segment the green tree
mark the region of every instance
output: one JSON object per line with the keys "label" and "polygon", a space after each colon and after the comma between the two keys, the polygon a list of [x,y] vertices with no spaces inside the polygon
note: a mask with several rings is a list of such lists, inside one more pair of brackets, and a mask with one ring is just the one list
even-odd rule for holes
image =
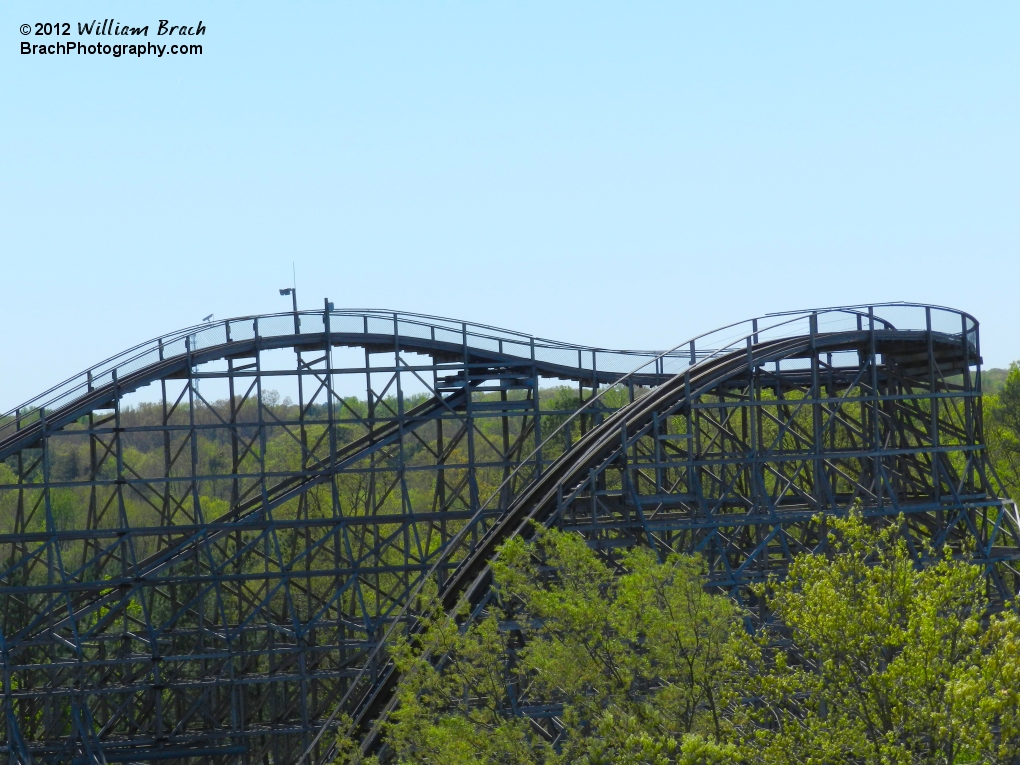
{"label": "green tree", "polygon": [[[488,618],[462,632],[456,623],[439,610],[425,614],[424,653],[405,641],[398,641],[392,656],[404,679],[397,691],[399,703],[386,728],[386,739],[400,763],[432,763],[446,765],[468,765],[474,763],[501,763],[523,765],[543,762],[545,742],[535,734],[526,720],[515,714],[508,696],[508,685],[514,681],[508,661],[511,650],[508,633],[500,630],[496,618]],[[442,663],[436,667],[430,660],[431,656],[442,657]],[[427,601],[435,603],[434,592],[426,594]]]}
{"label": "green tree", "polygon": [[984,396],[985,408],[985,436],[990,458],[1010,497],[1017,499],[1020,495],[1020,364],[1014,362],[1010,366],[1004,382],[996,395]]}
{"label": "green tree", "polygon": [[[824,553],[798,555],[784,580],[754,588],[772,619],[753,636],[744,631],[732,600],[704,591],[702,565],[695,557],[671,555],[661,562],[648,549],[634,549],[610,566],[577,535],[546,530],[532,543],[509,540],[492,568],[507,612],[461,628],[443,613],[426,613],[424,638],[415,645],[399,642],[393,654],[403,675],[398,707],[386,727],[385,737],[398,763],[544,765],[564,763],[650,765],[733,763],[844,765],[1003,765],[1020,760],[1020,620],[1011,608],[994,614],[984,592],[984,569],[959,552],[916,551],[900,535],[906,519],[876,531],[857,509],[844,519],[826,518]],[[556,705],[563,730],[554,747],[540,726],[520,715],[520,706]]]}
{"label": "green tree", "polygon": [[1012,611],[988,618],[988,603],[983,595],[983,570],[964,559],[933,555],[929,565],[921,567],[894,526],[875,533],[856,512],[846,519],[831,521],[827,554],[797,556],[786,579],[758,589],[776,618],[774,626],[740,640],[732,680],[735,732],[749,761],[781,765],[788,763],[937,764],[1014,762],[1020,754],[1017,713],[1017,679],[1020,624]]}
{"label": "green tree", "polygon": [[[706,593],[702,586],[702,566],[694,557],[673,555],[660,564],[648,549],[635,549],[622,559],[622,575],[597,557],[578,535],[544,530],[534,544],[515,539],[505,545],[493,569],[504,601],[515,604],[519,632],[501,629],[495,614],[464,631],[440,614],[428,614],[422,651],[402,641],[393,653],[405,679],[399,691],[400,704],[387,727],[387,741],[401,763],[607,763],[716,763],[736,761],[736,749],[720,741],[725,724],[718,698],[727,644],[736,624],[737,609],[727,597]],[[517,715],[515,704],[560,703],[566,734],[555,750],[535,726]],[[445,657],[438,668],[429,657]]]}
{"label": "green tree", "polygon": [[[704,750],[721,736],[722,719],[718,699],[726,645],[736,622],[736,609],[730,599],[704,591],[702,563],[696,557],[671,555],[661,564],[647,548],[636,548],[623,556],[621,576],[599,559],[579,535],[546,531],[533,546],[515,539],[507,544],[494,568],[500,587],[521,603],[526,647],[520,652],[533,677],[532,691],[544,698],[560,698],[564,705],[564,720],[570,732],[561,752],[565,762],[682,762],[684,751]],[[554,583],[543,583],[542,570],[547,565],[558,573]]]}

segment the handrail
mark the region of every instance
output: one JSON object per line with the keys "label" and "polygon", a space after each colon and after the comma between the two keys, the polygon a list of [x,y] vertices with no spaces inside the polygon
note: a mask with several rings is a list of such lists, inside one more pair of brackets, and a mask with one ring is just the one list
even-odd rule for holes
{"label": "handrail", "polygon": [[[0,441],[5,430],[19,427],[40,411],[71,402],[112,379],[115,372],[120,378],[150,362],[182,356],[208,346],[234,340],[293,335],[294,312],[275,313],[232,318],[187,327],[136,345],[91,367],[52,387],[0,416]],[[532,355],[544,352],[571,352],[571,358],[565,367],[626,373],[629,368],[612,369],[608,362],[644,357],[649,360],[640,369],[679,350],[684,344],[663,353],[646,350],[621,350],[567,343],[533,336],[484,324],[410,312],[403,312],[386,309],[335,309],[329,311],[331,322],[339,324],[344,317],[361,319],[367,335],[370,320],[383,320],[399,334],[402,326],[426,328],[434,340],[436,330],[479,340],[513,344]],[[963,332],[968,334],[978,327],[976,320],[964,312],[939,306],[900,302],[816,309],[770,314],[753,321],[812,313],[846,312],[882,309],[893,311],[905,309],[959,317]],[[317,320],[324,317],[325,310],[297,311],[298,327],[318,326]],[[265,331],[276,321],[282,332]],[[738,322],[714,331],[719,332],[748,322]],[[301,323],[300,318],[308,318],[309,322]]]}
{"label": "handrail", "polygon": [[[49,410],[68,403],[111,381],[115,372],[119,379],[154,362],[185,356],[203,348],[239,340],[294,336],[294,312],[277,313],[231,318],[187,327],[136,345],[102,361],[50,388],[0,416],[0,441],[8,429],[19,428],[41,410]],[[333,333],[380,334],[385,332],[372,332],[371,322],[385,322],[386,334],[398,334],[407,329],[406,337],[435,340],[445,332],[447,341],[475,340],[479,344],[474,347],[495,351],[509,344],[521,355],[536,358],[536,354],[557,354],[556,358],[537,358],[537,360],[589,371],[617,372],[613,359],[650,358],[657,356],[658,351],[613,349],[569,343],[532,336],[483,324],[421,314],[380,309],[335,309],[329,311]],[[297,312],[300,335],[322,331],[325,309]],[[357,319],[362,329],[342,328],[345,319]]]}
{"label": "handrail", "polygon": [[[588,412],[610,391],[626,383],[651,364],[655,364],[658,374],[666,374],[665,359],[680,360],[680,365],[673,374],[683,374],[695,366],[738,350],[740,345],[803,336],[822,334],[822,324],[826,324],[826,331],[867,331],[881,323],[883,330],[933,332],[933,312],[959,318],[959,332],[939,332],[951,336],[959,335],[969,344],[972,331],[977,345],[976,331],[978,324],[975,318],[959,310],[917,303],[894,302],[887,303],[814,309],[767,314],[757,318],[736,322],[694,337],[662,353],[630,371],[589,399],[554,429],[495,489],[467,523],[452,538],[425,574],[416,582],[396,617],[390,620],[381,640],[377,642],[347,690],[294,765],[300,765],[304,762],[343,709],[355,690],[399,625],[407,623],[408,611],[420,594],[426,582],[432,578],[480,521],[489,506],[543,448],[579,417]],[[884,308],[888,317],[904,309],[916,314],[917,326],[898,324],[875,313],[876,308]],[[785,334],[773,334],[804,320],[808,322],[807,331]],[[697,343],[736,329],[736,334],[719,337],[718,342],[698,350]],[[841,322],[851,324],[838,329],[833,325]],[[479,539],[480,544],[494,530],[490,530]],[[558,459],[563,460],[570,452],[569,448]],[[830,316],[829,321],[821,322],[819,317]],[[676,355],[682,349],[687,349],[687,354]],[[749,333],[738,327],[749,328]],[[944,329],[953,329],[947,323]]]}

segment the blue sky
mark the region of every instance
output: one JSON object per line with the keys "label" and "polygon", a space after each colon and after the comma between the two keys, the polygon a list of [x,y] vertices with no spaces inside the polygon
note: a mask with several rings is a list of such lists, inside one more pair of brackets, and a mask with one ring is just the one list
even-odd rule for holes
{"label": "blue sky", "polygon": [[[202,319],[282,310],[294,260],[302,306],[392,307],[464,318],[565,340],[615,347],[665,347],[730,321],[781,309],[902,299],[950,305],[973,312],[982,323],[985,363],[999,367],[1020,356],[1016,327],[1020,240],[1020,3],[947,3],[385,2],[6,2],[0,4],[0,321],[0,411],[134,343]],[[21,56],[21,23],[95,19],[142,25],[205,23],[204,55],[161,59]]]}

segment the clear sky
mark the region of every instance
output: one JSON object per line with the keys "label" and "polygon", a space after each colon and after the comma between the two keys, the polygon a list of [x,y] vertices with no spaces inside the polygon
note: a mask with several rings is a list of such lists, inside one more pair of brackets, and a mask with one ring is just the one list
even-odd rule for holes
{"label": "clear sky", "polygon": [[[132,344],[216,314],[216,318],[287,309],[276,289],[289,285],[294,260],[301,306],[387,307],[470,319],[563,340],[618,347],[665,347],[729,321],[783,309],[901,299],[951,305],[979,318],[986,365],[1001,366],[1020,356],[1016,303],[1020,288],[1020,2],[398,2],[145,2],[5,0],[0,5],[0,411]],[[20,44],[57,39],[21,36],[19,25],[45,21],[76,23],[106,19],[149,28],[152,43],[159,20],[206,27],[201,57],[22,56]]]}

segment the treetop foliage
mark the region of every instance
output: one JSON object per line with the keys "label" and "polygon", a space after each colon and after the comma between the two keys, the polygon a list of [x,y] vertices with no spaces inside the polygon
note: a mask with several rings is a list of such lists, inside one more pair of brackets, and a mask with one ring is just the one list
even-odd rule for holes
{"label": "treetop foliage", "polygon": [[[962,553],[910,550],[893,524],[879,529],[858,510],[843,518],[827,518],[825,552],[798,556],[784,580],[773,579],[754,590],[770,615],[763,628],[749,634],[745,612],[729,596],[704,590],[699,558],[672,554],[660,560],[652,551],[638,547],[612,562],[593,552],[577,534],[543,530],[534,542],[509,540],[492,566],[504,608],[465,626],[439,612],[429,612],[420,642],[400,641],[392,653],[403,676],[398,707],[384,729],[388,759],[406,765],[612,763],[668,765],[721,763],[906,765],[1016,762],[1020,754],[1020,622],[1013,610],[992,613],[982,593],[982,569]],[[342,738],[343,761],[358,762],[357,747]]]}
{"label": "treetop foliage", "polygon": [[985,432],[985,439],[990,459],[1004,486],[1008,495],[1015,500],[1020,496],[1020,364],[1014,362],[1010,367],[996,393],[983,396]]}

